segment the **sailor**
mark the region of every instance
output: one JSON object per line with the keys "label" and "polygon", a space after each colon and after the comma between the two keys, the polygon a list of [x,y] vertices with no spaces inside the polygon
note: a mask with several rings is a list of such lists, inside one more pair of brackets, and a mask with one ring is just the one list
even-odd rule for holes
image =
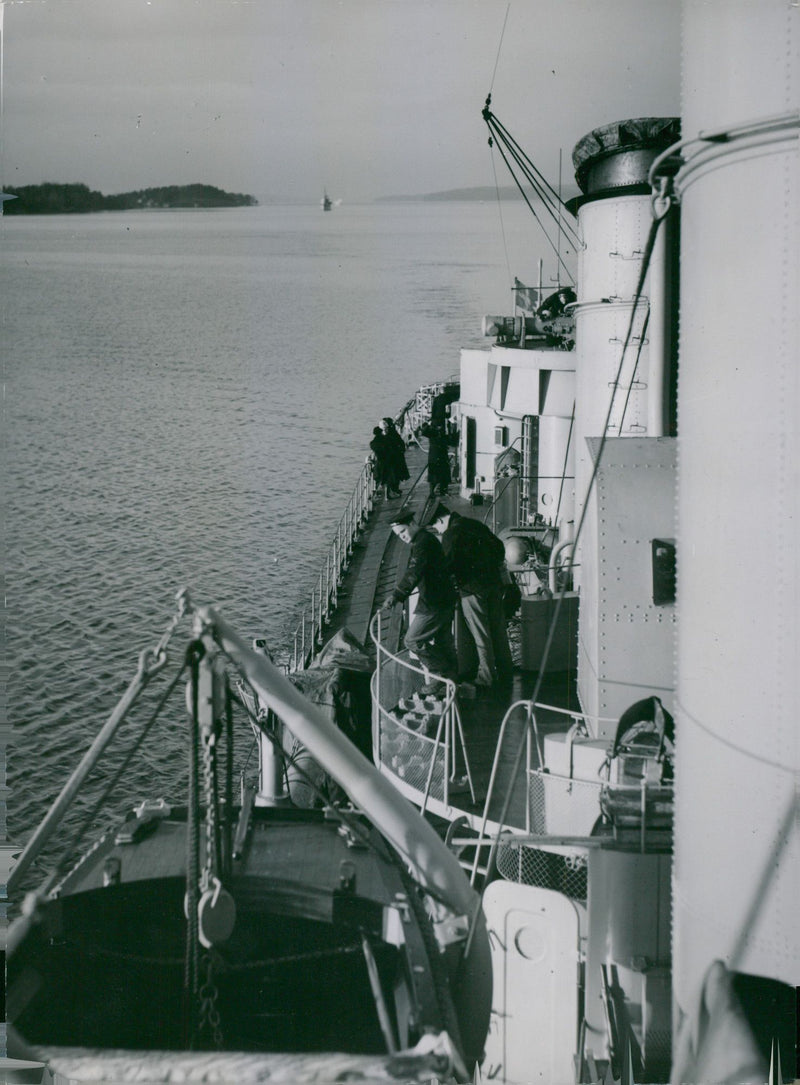
{"label": "sailor", "polygon": [[392,418],[384,417],[380,423],[384,437],[386,472],[387,497],[400,496],[401,490],[401,483],[410,477],[405,458],[405,442],[398,431]]}
{"label": "sailor", "polygon": [[446,692],[441,678],[456,680],[457,663],[452,626],[457,595],[448,570],[441,544],[433,534],[414,521],[414,514],[409,508],[398,512],[391,525],[394,533],[412,549],[406,571],[394,591],[383,603],[383,608],[389,609],[405,601],[416,587],[419,593],[416,609],[404,640],[405,647],[418,657],[424,668],[436,675],[421,688],[420,693],[438,695]]}
{"label": "sailor", "polygon": [[508,639],[506,617],[503,603],[505,548],[501,540],[481,521],[462,516],[440,502],[432,514],[431,528],[441,537],[442,548],[457,589],[462,613],[474,641],[478,657],[478,668],[474,683],[477,687],[490,688],[509,681],[513,672],[513,662]]}
{"label": "sailor", "polygon": [[444,425],[438,425],[425,423],[420,429],[420,434],[428,438],[428,459],[427,468],[430,500],[434,497],[438,488],[439,494],[443,495],[447,494],[451,477],[451,473],[448,450],[448,438]]}
{"label": "sailor", "polygon": [[385,486],[385,494],[388,499],[391,495],[389,486],[387,482],[387,467],[388,451],[383,430],[379,425],[373,428],[373,436],[370,442],[370,447],[373,458],[373,468],[374,478],[378,489]]}

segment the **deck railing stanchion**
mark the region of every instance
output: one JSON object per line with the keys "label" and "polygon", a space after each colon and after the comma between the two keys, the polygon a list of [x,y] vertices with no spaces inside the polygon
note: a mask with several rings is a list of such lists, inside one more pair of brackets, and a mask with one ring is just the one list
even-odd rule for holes
{"label": "deck railing stanchion", "polygon": [[[530,810],[530,793],[532,777],[531,776],[531,729],[528,725],[526,728],[526,761],[525,784],[525,824],[527,833],[531,833]],[[528,711],[529,716],[533,710],[531,705]]]}
{"label": "deck railing stanchion", "polygon": [[459,740],[460,740],[464,761],[466,778],[468,782],[473,803],[476,802],[475,790],[468,758],[466,750],[467,748],[460,714],[454,698],[452,708],[455,725]]}
{"label": "deck railing stanchion", "polygon": [[[421,814],[424,815],[426,810],[431,788],[438,752],[442,745],[442,731],[445,724],[445,712],[439,718],[436,734],[434,741],[433,750],[429,767],[423,799],[420,809]],[[447,756],[445,747],[444,754],[444,783],[443,787],[446,804],[447,800]]]}
{"label": "deck railing stanchion", "polygon": [[451,758],[452,744],[451,712],[449,706],[445,712],[445,727],[443,767],[443,799],[445,806],[449,806],[449,781],[452,768]]}
{"label": "deck railing stanchion", "polygon": [[376,710],[375,718],[376,733],[375,737],[379,761],[382,763],[382,711],[381,688],[381,666],[382,648],[381,644],[382,636],[381,632],[382,618],[382,611],[377,612],[377,647],[376,656],[375,689]]}

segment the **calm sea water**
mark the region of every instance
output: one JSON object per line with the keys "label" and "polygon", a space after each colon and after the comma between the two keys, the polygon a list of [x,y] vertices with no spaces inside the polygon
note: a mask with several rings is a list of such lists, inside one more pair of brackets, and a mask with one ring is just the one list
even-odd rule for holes
{"label": "calm sea water", "polygon": [[[376,418],[399,410],[419,385],[457,372],[459,347],[480,344],[480,314],[509,308],[509,278],[496,206],[467,203],[343,206],[326,215],[317,208],[280,207],[2,219],[2,331],[5,360],[5,442],[6,650],[9,715],[16,732],[9,758],[9,838],[23,843],[133,676],[139,651],[154,645],[173,612],[175,591],[188,585],[197,601],[214,602],[245,636],[262,636],[278,651],[286,645],[362,464]],[[171,770],[181,739],[179,734],[147,751],[146,774]],[[119,786],[134,795],[142,780],[134,775]]]}

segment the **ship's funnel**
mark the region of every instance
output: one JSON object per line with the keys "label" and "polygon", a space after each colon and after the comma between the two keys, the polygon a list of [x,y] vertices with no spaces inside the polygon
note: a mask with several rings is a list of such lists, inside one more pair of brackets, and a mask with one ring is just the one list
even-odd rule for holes
{"label": "ship's funnel", "polygon": [[595,129],[582,138],[572,152],[576,180],[584,195],[595,197],[601,193],[647,184],[649,168],[657,155],[680,138],[680,123],[678,119],[657,117],[619,121]]}

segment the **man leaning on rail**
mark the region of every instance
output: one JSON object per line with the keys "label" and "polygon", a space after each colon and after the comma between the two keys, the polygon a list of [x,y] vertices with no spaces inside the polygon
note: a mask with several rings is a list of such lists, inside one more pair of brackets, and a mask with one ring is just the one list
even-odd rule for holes
{"label": "man leaning on rail", "polygon": [[[441,544],[433,534],[414,521],[413,511],[407,509],[399,511],[391,524],[393,532],[412,549],[406,571],[393,592],[382,604],[387,609],[404,602],[415,588],[419,590],[418,602],[404,641],[406,648],[418,658],[425,669],[440,677],[455,680],[457,673],[457,662],[452,627],[457,594],[448,570]],[[421,689],[420,693],[439,695],[445,691],[444,683],[432,677]]]}
{"label": "man leaning on rail", "polygon": [[503,574],[505,559],[505,548],[501,540],[481,521],[462,516],[440,502],[432,514],[431,527],[439,535],[448,567],[455,581],[465,622],[474,640],[478,657],[478,670],[474,682],[477,687],[487,689],[510,681],[514,669],[508,638],[506,616],[503,603]]}

